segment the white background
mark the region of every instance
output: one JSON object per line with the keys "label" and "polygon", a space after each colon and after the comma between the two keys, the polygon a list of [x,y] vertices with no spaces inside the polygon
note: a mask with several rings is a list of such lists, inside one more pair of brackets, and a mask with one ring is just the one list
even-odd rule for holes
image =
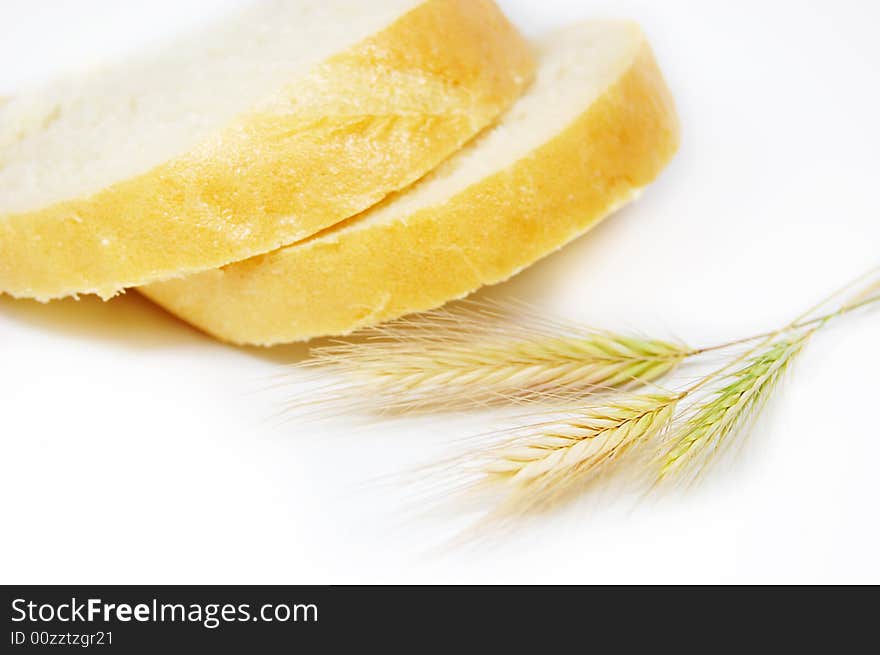
{"label": "white background", "polygon": [[[433,461],[453,438],[491,428],[493,418],[479,415],[357,429],[359,420],[318,425],[270,420],[294,389],[269,389],[272,378],[305,352],[300,346],[261,352],[216,344],[133,293],[106,304],[90,299],[41,305],[0,296],[0,581],[7,583],[724,582],[879,582],[880,423],[877,418],[880,313],[874,311],[841,323],[815,340],[735,464],[715,473],[702,489],[631,508],[601,505],[536,524],[494,546],[434,551],[460,524],[458,517],[428,512],[412,520],[412,489],[397,477],[382,486],[372,480]],[[674,164],[640,201],[576,243],[484,296],[520,298],[595,325],[639,330],[705,344],[775,326],[880,261],[880,204],[878,200],[880,4],[864,1],[509,0],[501,3],[530,36],[581,17],[630,17],[643,23],[680,105],[684,144]],[[0,7],[0,94],[66,66],[121,51],[203,19],[229,2],[31,2],[2,0]]]}

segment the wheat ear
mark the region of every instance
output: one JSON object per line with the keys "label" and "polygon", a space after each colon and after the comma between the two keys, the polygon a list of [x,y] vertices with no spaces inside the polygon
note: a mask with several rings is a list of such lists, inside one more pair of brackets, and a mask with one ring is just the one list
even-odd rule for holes
{"label": "wheat ear", "polygon": [[506,493],[497,515],[521,514],[549,509],[615,471],[628,457],[642,446],[655,440],[667,430],[673,419],[678,400],[677,396],[628,394],[617,401],[580,409],[552,422],[542,422],[521,429],[518,436],[495,450],[483,469],[488,481],[501,483]]}
{"label": "wheat ear", "polygon": [[659,466],[657,481],[672,479],[682,482],[694,481],[713,458],[729,445],[764,405],[816,329],[815,328],[800,335],[773,343],[746,361],[742,367],[722,377],[717,388],[703,401],[694,407],[690,416],[668,434]]}
{"label": "wheat ear", "polygon": [[509,306],[472,302],[453,309],[444,309],[370,329],[351,341],[315,348],[303,368],[321,368],[338,375],[340,382],[324,391],[320,399],[311,398],[307,404],[339,402],[350,408],[369,397],[371,407],[381,407],[383,411],[409,411],[423,409],[474,407],[515,399],[576,395],[590,390],[616,388],[648,383],[668,374],[695,352],[683,344],[611,333],[550,320],[519,307],[514,320]]}

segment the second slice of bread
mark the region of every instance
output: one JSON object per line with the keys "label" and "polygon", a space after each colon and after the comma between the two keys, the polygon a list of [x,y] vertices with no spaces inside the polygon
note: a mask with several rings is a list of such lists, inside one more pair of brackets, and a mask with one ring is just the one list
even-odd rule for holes
{"label": "second slice of bread", "polygon": [[677,150],[679,134],[674,104],[644,36],[636,25],[623,22],[590,22],[547,37],[540,46],[537,81],[500,123],[415,186],[359,216],[300,243],[234,265],[142,289],[145,294],[185,320],[220,339],[240,344],[269,345],[349,332],[409,313],[430,309],[470,293],[482,285],[500,282],[583,233],[653,180]]}

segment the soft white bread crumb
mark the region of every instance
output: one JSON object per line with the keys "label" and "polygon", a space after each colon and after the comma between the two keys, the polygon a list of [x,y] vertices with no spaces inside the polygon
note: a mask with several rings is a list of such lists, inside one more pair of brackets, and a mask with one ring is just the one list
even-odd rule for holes
{"label": "soft white bread crumb", "polygon": [[149,52],[20,92],[0,107],[0,214],[33,210],[61,200],[88,195],[119,181],[149,171],[153,167],[186,152],[208,136],[321,61],[385,27],[418,4],[420,0],[273,0],[257,2],[202,29]]}

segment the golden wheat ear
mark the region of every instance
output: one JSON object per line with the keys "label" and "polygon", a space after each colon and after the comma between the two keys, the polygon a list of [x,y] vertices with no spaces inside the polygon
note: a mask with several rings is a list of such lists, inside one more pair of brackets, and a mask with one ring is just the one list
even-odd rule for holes
{"label": "golden wheat ear", "polygon": [[550,510],[599,483],[627,472],[638,474],[643,460],[635,455],[661,437],[670,426],[674,417],[678,398],[672,395],[645,395],[630,393],[609,402],[581,408],[557,420],[539,423],[522,429],[517,437],[490,452],[484,466],[486,481],[499,484],[504,497],[491,517],[508,517]]}
{"label": "golden wheat ear", "polygon": [[448,308],[404,319],[355,334],[355,338],[311,350],[312,359],[300,367],[334,374],[339,382],[299,405],[342,403],[344,407],[395,412],[477,407],[526,399],[548,400],[576,396],[586,392],[644,385],[668,374],[695,352],[684,344],[604,331],[549,318],[527,306],[469,301]]}

